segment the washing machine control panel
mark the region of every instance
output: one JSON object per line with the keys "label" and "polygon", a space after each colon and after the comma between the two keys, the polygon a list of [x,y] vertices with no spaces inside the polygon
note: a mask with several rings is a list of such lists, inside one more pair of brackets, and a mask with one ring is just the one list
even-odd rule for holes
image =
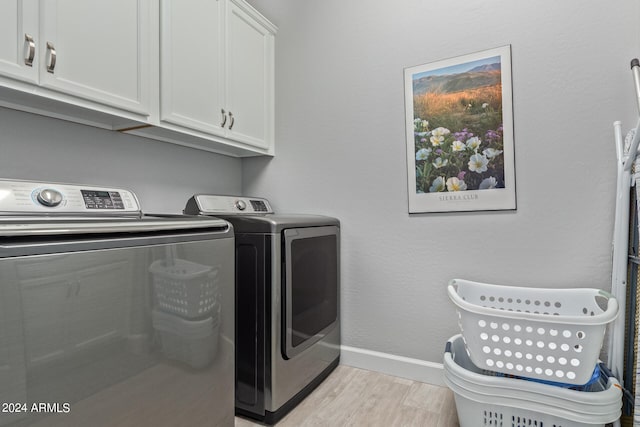
{"label": "washing machine control panel", "polygon": [[233,196],[205,195],[195,195],[192,199],[185,210],[185,213],[192,214],[209,214],[213,215],[244,214],[268,214],[273,212],[269,203],[266,199],[262,198]]}
{"label": "washing machine control panel", "polygon": [[88,214],[126,215],[139,214],[141,210],[137,198],[130,190],[69,184],[14,180],[0,180],[0,214],[65,214],[69,215]]}

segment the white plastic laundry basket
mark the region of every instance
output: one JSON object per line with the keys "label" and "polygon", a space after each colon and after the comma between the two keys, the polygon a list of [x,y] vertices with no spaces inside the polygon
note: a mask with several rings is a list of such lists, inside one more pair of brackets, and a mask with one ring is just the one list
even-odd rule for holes
{"label": "white plastic laundry basket", "polygon": [[460,427],[500,426],[505,427],[555,426],[560,427],[601,427],[620,418],[622,392],[617,379],[600,377],[587,391],[578,391],[521,379],[499,376],[479,368],[472,363],[461,335],[456,335],[449,340],[445,351],[443,367],[445,383],[454,393]]}
{"label": "white plastic laundry basket", "polygon": [[158,334],[164,355],[169,359],[177,360],[185,363],[196,369],[200,369],[208,366],[217,354],[220,322],[219,310],[215,310],[212,317],[201,320],[189,320],[154,309],[152,313],[152,323]]}
{"label": "white plastic laundry basket", "polygon": [[480,400],[475,400],[464,393],[461,389],[453,394],[458,411],[458,420],[461,427],[482,427],[486,426],[515,427],[537,427],[541,426],[574,427],[605,427],[607,423],[593,421],[593,419],[584,419],[580,421],[576,421],[566,418],[575,415],[569,411],[563,416],[544,413],[544,408],[537,410],[527,409],[527,404],[522,402],[521,407],[507,407],[501,399],[495,399],[479,397]]}
{"label": "white plastic laundry basket", "polygon": [[185,318],[200,318],[208,316],[214,309],[219,298],[219,289],[217,281],[218,270],[216,268],[180,259],[161,259],[152,263],[149,269],[153,276],[154,291],[156,306],[163,311],[175,314]]}
{"label": "white plastic laundry basket", "polygon": [[595,289],[547,289],[492,285],[458,279],[453,279],[448,286],[449,297],[457,306],[460,328],[472,361],[478,367],[494,371],[520,376],[570,384],[585,384],[590,380],[600,352],[607,324],[614,320],[618,312],[618,303],[609,293]]}

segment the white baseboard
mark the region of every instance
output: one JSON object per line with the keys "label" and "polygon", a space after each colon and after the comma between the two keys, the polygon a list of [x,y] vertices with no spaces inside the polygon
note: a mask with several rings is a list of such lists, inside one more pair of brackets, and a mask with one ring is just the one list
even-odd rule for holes
{"label": "white baseboard", "polygon": [[426,383],[441,386],[445,386],[443,379],[443,367],[442,363],[437,363],[385,353],[342,345],[341,348],[341,364],[354,367],[373,371]]}

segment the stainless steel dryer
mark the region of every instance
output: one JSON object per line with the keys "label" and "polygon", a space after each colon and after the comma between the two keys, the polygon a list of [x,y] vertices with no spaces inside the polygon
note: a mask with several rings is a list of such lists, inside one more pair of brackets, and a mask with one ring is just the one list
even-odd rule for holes
{"label": "stainless steel dryer", "polygon": [[215,218],[142,215],[136,196],[128,190],[90,186],[22,181],[0,180],[0,406],[0,425],[95,426],[234,426],[234,400],[230,391],[234,385],[234,231],[228,222]]}
{"label": "stainless steel dryer", "polygon": [[340,348],[340,222],[334,218],[316,215],[275,215],[266,199],[209,195],[195,195],[188,202],[184,212],[188,214],[213,215],[226,219],[234,225],[236,251],[236,413],[270,424],[277,422],[324,380],[339,363]]}

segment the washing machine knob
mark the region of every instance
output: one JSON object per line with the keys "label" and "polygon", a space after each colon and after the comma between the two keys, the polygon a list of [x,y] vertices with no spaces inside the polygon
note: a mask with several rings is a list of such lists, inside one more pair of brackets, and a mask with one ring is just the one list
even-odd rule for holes
{"label": "washing machine knob", "polygon": [[42,205],[48,207],[54,207],[59,205],[63,200],[62,194],[58,191],[54,189],[47,188],[40,191],[37,196],[37,201]]}
{"label": "washing machine knob", "polygon": [[247,207],[245,202],[242,200],[237,200],[234,204],[235,208],[236,208],[241,211],[244,211],[246,208]]}

